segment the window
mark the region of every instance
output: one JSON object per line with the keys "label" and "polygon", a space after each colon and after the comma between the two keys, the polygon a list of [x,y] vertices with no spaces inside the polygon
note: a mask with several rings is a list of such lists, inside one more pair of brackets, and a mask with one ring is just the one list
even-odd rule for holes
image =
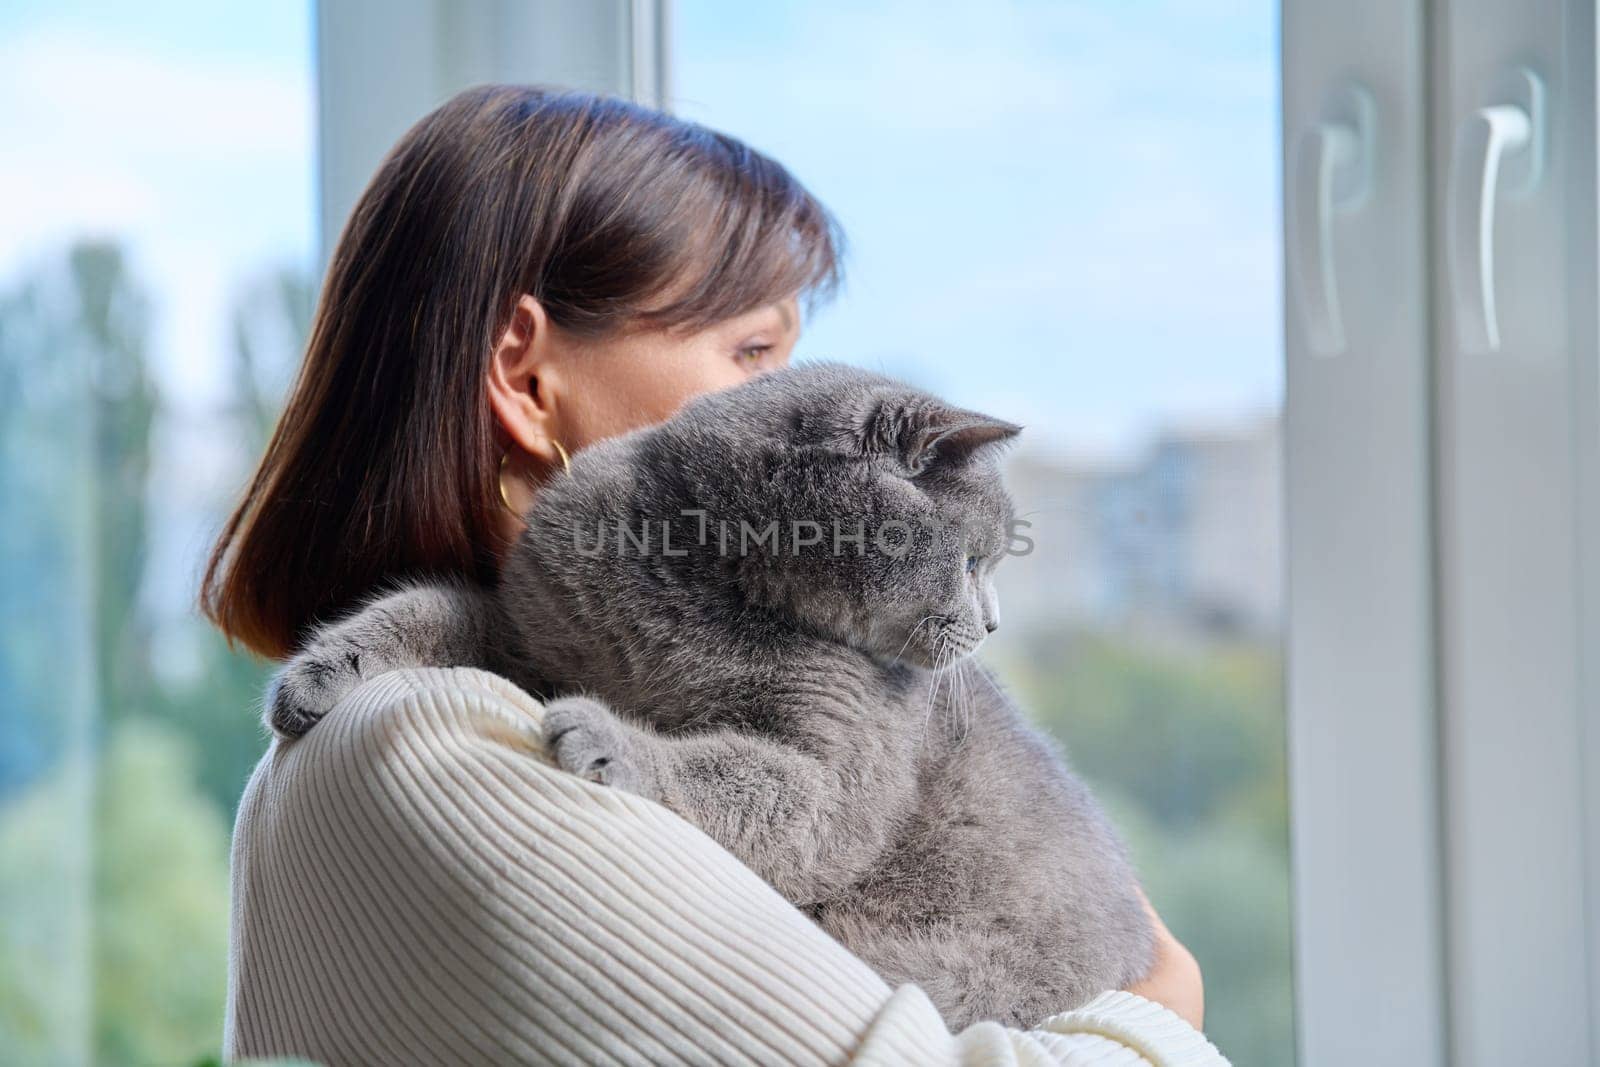
{"label": "window", "polygon": [[810,324],[800,354],[862,362],[1027,425],[1009,471],[1035,550],[1001,568],[1004,624],[986,654],[1106,801],[1161,912],[1206,968],[1209,1031],[1237,1064],[1584,1062],[1600,1050],[1600,839],[1595,620],[1600,618],[1600,393],[1594,5],[1583,0],[1251,0],[1235,5],[1076,0],[944,5],[637,0],[206,5],[190,0],[126,8],[25,0],[0,11],[0,501],[0,1061],[192,1063],[217,1049],[224,991],[229,817],[265,739],[256,719],[265,667],[230,651],[191,610],[202,553],[261,446],[304,341],[320,264],[378,158],[411,122],[458,89],[479,81],[542,81],[623,93],[733,132],[787,164],[838,213],[851,242],[844,295]]}
{"label": "window", "polygon": [[1316,1062],[1367,1060],[1376,1047],[1393,1063],[1595,1062],[1596,891],[1600,889],[1594,680],[1597,499],[1595,60],[1595,5],[1574,0],[1286,2],[1282,30],[1288,281],[1285,463],[1288,504],[1290,774],[1295,845],[1296,969],[1301,1045]]}
{"label": "window", "polygon": [[844,359],[907,378],[1027,426],[1008,473],[1036,550],[1001,567],[1002,624],[988,657],[1097,790],[1130,843],[1155,905],[1205,968],[1208,1031],[1238,1064],[1286,1064],[1294,1060],[1281,640],[1280,408],[1282,387],[1276,5],[985,4],[960,8],[823,2],[740,7],[685,0],[674,8],[670,100],[675,111],[741,137],[789,166],[838,214],[850,244],[843,297],[810,323],[799,354]]}
{"label": "window", "polygon": [[190,1063],[219,1048],[225,983],[229,837],[234,803],[265,743],[256,716],[264,668],[230,651],[191,609],[201,552],[260,450],[301,345],[310,309],[315,232],[311,12],[306,4],[112,6],[70,3],[9,5],[0,18],[0,120],[8,144],[0,197],[0,497],[8,503],[0,570],[0,1038],[5,1063]]}

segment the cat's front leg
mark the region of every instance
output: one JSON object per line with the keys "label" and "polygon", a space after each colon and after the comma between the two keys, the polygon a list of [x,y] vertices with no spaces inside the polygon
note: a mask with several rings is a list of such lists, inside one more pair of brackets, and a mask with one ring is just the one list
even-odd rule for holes
{"label": "cat's front leg", "polygon": [[625,790],[653,800],[659,800],[659,785],[656,771],[660,760],[658,737],[643,727],[626,722],[599,701],[585,697],[565,697],[548,702],[543,709],[543,735],[547,750],[562,769],[593,782]]}
{"label": "cat's front leg", "polygon": [[658,801],[704,831],[797,906],[825,900],[850,886],[878,861],[887,845],[898,809],[886,799],[896,792],[868,775],[846,773],[820,757],[756,734],[725,729],[685,734],[663,734],[623,718],[599,701],[571,696],[547,704],[544,721],[546,743],[557,764],[574,774]]}
{"label": "cat's front leg", "polygon": [[271,680],[265,703],[265,723],[280,737],[293,738],[304,734],[343,698],[365,680],[394,669],[422,666],[494,666],[488,659],[497,628],[497,608],[489,593],[473,585],[437,582],[411,584],[376,599],[349,616],[318,628],[302,649]]}

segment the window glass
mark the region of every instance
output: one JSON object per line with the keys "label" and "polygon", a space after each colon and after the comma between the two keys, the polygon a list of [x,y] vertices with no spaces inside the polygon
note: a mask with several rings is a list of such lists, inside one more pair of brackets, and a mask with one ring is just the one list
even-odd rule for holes
{"label": "window glass", "polygon": [[0,170],[0,495],[8,511],[0,527],[0,1063],[190,1064],[220,1049],[226,970],[228,836],[237,797],[265,743],[257,718],[264,668],[230,649],[192,611],[199,568],[216,526],[260,451],[307,326],[315,233],[311,18],[309,4],[97,4],[60,0],[0,7],[0,129],[5,129],[6,163]]}
{"label": "window glass", "polygon": [[1036,549],[1001,566],[1002,625],[986,655],[1094,785],[1128,839],[1153,902],[1205,969],[1208,1031],[1238,1064],[1280,1065],[1293,1061],[1284,727],[1281,673],[1279,171],[1276,4],[1062,2],[739,5],[684,0],[674,5],[673,104],[677,112],[740,136],[792,168],[838,215],[851,242],[843,297],[809,324],[800,355],[845,359],[916,381],[1027,426],[1010,462],[1010,480]]}
{"label": "window glass", "polygon": [[[683,0],[674,5],[675,108],[743,137],[792,167],[839,214],[851,240],[847,289],[810,327],[802,351],[873,365],[1028,425],[1009,470],[1037,550],[1002,567],[1004,623],[988,655],[1098,789],[1131,844],[1154,901],[1207,970],[1208,1028],[1239,1064],[1291,1061],[1287,869],[1279,647],[1277,420],[1280,392],[1275,8],[1271,4],[1025,3],[970,5],[729,5]],[[228,831],[239,792],[265,741],[256,718],[265,668],[228,648],[191,610],[204,550],[261,449],[310,320],[315,233],[312,19],[310,4],[210,5],[190,0],[117,9],[70,0],[0,7],[0,120],[8,147],[0,199],[0,605],[0,1062],[187,1063],[217,1050],[225,984]]]}

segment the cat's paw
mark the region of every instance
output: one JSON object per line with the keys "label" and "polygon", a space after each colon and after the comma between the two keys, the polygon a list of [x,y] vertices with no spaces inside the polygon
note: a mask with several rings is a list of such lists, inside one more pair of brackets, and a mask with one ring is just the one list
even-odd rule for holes
{"label": "cat's paw", "polygon": [[265,701],[265,723],[277,736],[289,739],[300,737],[308,731],[362,681],[360,653],[353,648],[314,644],[294,657],[271,679]]}
{"label": "cat's paw", "polygon": [[602,703],[585,697],[566,697],[549,702],[544,708],[543,727],[546,746],[560,768],[588,780],[652,798],[656,791],[644,740],[637,729],[622,721]]}

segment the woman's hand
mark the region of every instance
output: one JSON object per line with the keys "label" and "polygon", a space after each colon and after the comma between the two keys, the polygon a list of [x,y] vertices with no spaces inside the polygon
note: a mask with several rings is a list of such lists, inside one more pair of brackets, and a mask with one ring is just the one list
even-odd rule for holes
{"label": "woman's hand", "polygon": [[1150,974],[1126,990],[1163,1005],[1181,1017],[1197,1030],[1203,1030],[1204,1000],[1202,974],[1196,959],[1171,933],[1151,905],[1143,890],[1138,888],[1139,896],[1156,931],[1155,960]]}

